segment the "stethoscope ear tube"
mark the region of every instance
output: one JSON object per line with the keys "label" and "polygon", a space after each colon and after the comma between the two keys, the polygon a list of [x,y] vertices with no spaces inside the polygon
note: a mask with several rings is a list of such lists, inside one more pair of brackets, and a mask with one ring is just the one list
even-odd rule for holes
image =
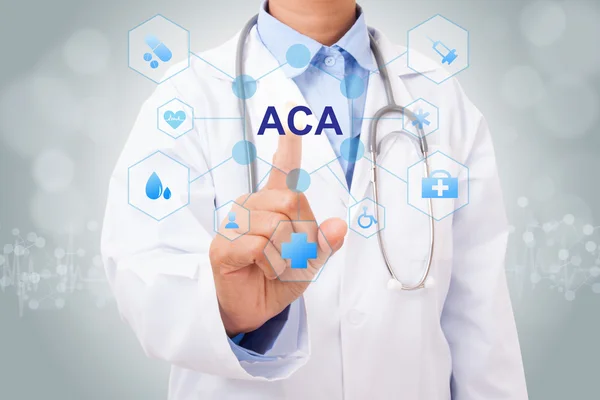
{"label": "stethoscope ear tube", "polygon": [[[404,285],[397,277],[391,265],[384,243],[382,230],[379,227],[379,221],[381,220],[380,207],[375,207],[375,217],[377,221],[377,235],[379,247],[387,269],[391,277],[388,287],[392,290],[396,290],[400,289],[410,291],[424,288],[429,276],[433,258],[434,244],[434,231],[433,204],[431,199],[428,199],[428,208],[430,216],[429,220],[430,228],[430,245],[425,266],[424,272],[419,281],[413,285]],[[378,169],[377,158],[378,154],[377,143],[377,130],[379,121],[388,113],[399,112],[410,118],[415,116],[404,108],[394,104],[389,104],[377,111],[369,125],[368,145],[372,162],[371,171],[371,186],[373,199],[376,204],[380,204],[380,198],[378,179]],[[424,159],[423,168],[423,176],[428,178],[430,174],[429,169],[427,147],[427,143],[424,135],[421,129],[419,129],[419,148]],[[411,138],[410,134],[406,134]]]}
{"label": "stethoscope ear tube", "polygon": [[[247,116],[245,86],[242,76],[244,75],[244,52],[246,41],[249,36],[251,31],[258,21],[258,14],[249,20],[240,32],[236,52],[236,77],[242,81],[238,88],[239,92],[238,101],[239,110],[241,111],[243,116],[244,132],[245,132],[244,139],[250,141],[248,142],[253,143],[252,131],[250,120]],[[254,193],[257,189],[257,180],[255,168],[256,161],[253,161],[247,164],[247,173],[248,193]],[[254,158],[250,155],[250,146],[246,146],[247,157],[248,161]]]}
{"label": "stethoscope ear tube", "polygon": [[[370,34],[370,46],[376,61],[378,68],[384,87],[388,104],[377,112],[374,116],[369,126],[368,146],[372,162],[372,192],[375,203],[379,205],[379,188],[377,176],[377,157],[378,153],[377,138],[377,127],[380,119],[388,113],[398,112],[411,121],[417,120],[415,116],[410,110],[396,104],[393,96],[393,92],[388,72],[381,53],[374,37]],[[420,280],[414,285],[404,285],[397,277],[391,265],[384,243],[382,231],[378,228],[377,235],[380,250],[391,278],[387,285],[390,290],[401,290],[410,291],[420,289],[430,285],[426,284],[433,280],[429,276],[433,260],[434,244],[434,228],[433,207],[432,200],[428,198],[428,202],[430,233],[430,245],[425,263],[425,268]],[[419,149],[424,161],[424,177],[429,177],[428,148],[427,142],[423,129],[417,128]],[[377,221],[381,220],[379,213],[379,207],[375,207],[375,212]]]}

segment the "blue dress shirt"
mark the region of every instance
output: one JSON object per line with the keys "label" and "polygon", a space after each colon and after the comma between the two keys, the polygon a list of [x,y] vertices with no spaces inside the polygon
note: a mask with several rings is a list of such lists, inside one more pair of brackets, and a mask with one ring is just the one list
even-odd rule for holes
{"label": "blue dress shirt", "polygon": [[[326,106],[331,106],[340,125],[343,135],[337,135],[333,128],[324,130],[345,174],[347,184],[350,189],[355,165],[342,158],[340,150],[342,142],[348,138],[357,138],[353,143],[357,143],[360,133],[370,71],[376,68],[370,48],[368,29],[361,9],[357,7],[357,20],[350,30],[332,47],[325,46],[306,36],[301,34],[273,17],[266,10],[267,2],[264,2],[260,11],[257,26],[259,38],[280,64],[286,64],[286,53],[291,46],[301,44],[307,47],[311,54],[311,61],[306,68],[282,68],[287,77],[294,80],[314,115],[319,119]],[[234,353],[240,361],[264,359],[263,353],[271,349],[289,314],[289,306],[285,311],[267,322],[260,328],[252,332],[239,335],[229,340]],[[361,80],[362,94],[348,98],[342,93],[341,86],[351,79]],[[356,144],[351,147],[350,155],[358,149]],[[349,84],[346,90],[356,90],[356,86]]]}
{"label": "blue dress shirt", "polygon": [[[292,45],[301,44],[307,47],[311,54],[311,62],[306,68],[294,68],[288,67],[283,69],[287,77],[293,79],[316,117],[320,119],[325,106],[331,106],[339,122],[343,135],[337,135],[333,129],[326,129],[325,132],[345,174],[348,187],[350,189],[355,163],[350,163],[340,156],[340,145],[346,138],[359,138],[365,105],[369,73],[376,67],[370,48],[368,29],[361,8],[357,9],[357,20],[351,28],[337,43],[330,47],[325,46],[306,36],[301,34],[268,14],[265,1],[260,11],[257,26],[259,38],[280,64],[286,64],[286,53]],[[352,80],[360,82],[359,88],[363,89],[361,96],[351,99],[342,94],[340,87],[348,82],[350,87],[357,87],[351,84]],[[358,146],[352,146],[354,153]]]}

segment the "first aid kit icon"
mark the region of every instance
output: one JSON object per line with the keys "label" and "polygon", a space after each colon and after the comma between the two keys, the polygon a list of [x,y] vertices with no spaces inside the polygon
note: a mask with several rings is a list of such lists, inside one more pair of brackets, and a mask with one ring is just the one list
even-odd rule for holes
{"label": "first aid kit icon", "polygon": [[436,199],[440,198],[447,199],[458,199],[458,178],[453,178],[447,170],[436,170],[431,173],[430,177],[422,178],[422,198],[427,199]]}

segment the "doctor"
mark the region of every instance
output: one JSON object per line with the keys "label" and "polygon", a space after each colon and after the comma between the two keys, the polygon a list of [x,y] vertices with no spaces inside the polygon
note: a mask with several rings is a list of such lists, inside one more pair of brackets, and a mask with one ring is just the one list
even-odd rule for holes
{"label": "doctor", "polygon": [[[102,242],[106,269],[121,315],[133,329],[147,355],[172,363],[169,398],[175,400],[210,399],[340,399],[479,400],[527,398],[519,345],[504,273],[507,230],[491,138],[485,121],[454,79],[438,86],[408,69],[404,58],[387,66],[397,104],[407,104],[423,96],[444,110],[440,123],[444,131],[430,141],[430,148],[444,152],[470,168],[470,205],[435,224],[435,255],[427,288],[414,291],[391,291],[386,288],[389,276],[375,237],[367,239],[347,229],[346,220],[355,221],[358,212],[347,213],[356,200],[369,196],[370,162],[364,158],[350,164],[339,157],[341,141],[351,136],[366,142],[369,116],[385,105],[384,88],[370,49],[365,16],[353,0],[270,0],[261,8],[258,22],[245,43],[245,73],[256,78],[286,62],[286,49],[298,43],[310,49],[311,61],[305,69],[286,65],[260,80],[247,109],[259,158],[256,163],[257,175],[264,178],[258,192],[248,197],[246,167],[231,161],[214,168],[231,156],[231,149],[241,138],[240,120],[226,118],[240,114],[230,77],[235,75],[236,38],[192,60],[190,68],[158,86],[141,111],[111,179]],[[191,168],[191,177],[212,171],[191,184],[190,204],[159,223],[127,204],[127,168],[158,149]],[[406,185],[391,176],[381,174],[381,204],[386,207],[385,241],[393,268],[402,279],[409,280],[420,274],[429,244],[428,217],[406,204]],[[281,260],[282,242],[289,241],[290,229],[268,241],[280,221],[316,220],[321,230],[309,224],[295,228],[317,243],[317,254],[306,273],[321,273],[315,283],[287,282],[276,278],[291,267]],[[327,128],[323,135],[278,135],[275,130],[256,135],[268,107],[275,106],[283,116],[290,104],[307,106],[315,113],[304,121],[315,127],[325,107],[332,106],[344,135]],[[397,120],[380,122],[378,135],[379,163],[399,175],[421,158],[411,141],[398,134]],[[175,97],[194,107],[196,115],[224,118],[198,120],[193,131],[175,141],[156,129],[156,108]],[[230,242],[226,230],[244,223],[241,210],[229,215],[229,205],[218,211],[219,236],[214,233],[214,209],[233,200],[250,210],[250,232]],[[286,173],[298,167],[314,172],[307,192],[298,195],[287,188]],[[340,95],[339,80],[351,73],[365,79],[366,91],[352,101]],[[405,51],[377,31],[371,29],[386,60],[392,60]]]}

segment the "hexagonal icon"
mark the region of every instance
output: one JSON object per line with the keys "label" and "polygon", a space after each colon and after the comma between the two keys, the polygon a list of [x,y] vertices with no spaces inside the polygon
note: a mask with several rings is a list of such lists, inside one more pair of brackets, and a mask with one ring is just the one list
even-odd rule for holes
{"label": "hexagonal icon", "polygon": [[315,220],[282,220],[277,225],[270,239],[263,250],[266,258],[279,280],[286,282],[313,282],[317,280],[333,252],[331,247]]}
{"label": "hexagonal icon", "polygon": [[128,201],[130,205],[158,221],[162,220],[188,205],[190,201],[190,171],[187,166],[160,151],[157,151],[128,168]]}
{"label": "hexagonal icon", "polygon": [[410,111],[413,114],[413,118],[411,118],[403,112],[402,121],[403,130],[413,135],[418,138],[419,136],[419,129],[421,129],[425,137],[439,129],[439,111],[438,107],[427,101],[421,98],[420,98],[405,106],[405,109]]}
{"label": "hexagonal icon", "polygon": [[409,30],[407,36],[407,62],[409,68],[438,84],[445,81],[468,67],[470,62],[469,45],[469,33],[466,29],[438,14]]}
{"label": "hexagonal icon", "polygon": [[250,210],[237,203],[234,201],[230,201],[215,209],[214,214],[214,231],[232,242],[250,231]]}
{"label": "hexagonal icon", "polygon": [[386,222],[385,213],[385,207],[381,205],[369,198],[365,198],[349,207],[348,214],[348,224],[351,230],[352,230],[364,237],[369,238],[375,235],[379,231],[385,229]]}
{"label": "hexagonal icon", "polygon": [[189,67],[190,61],[190,36],[189,31],[159,14],[130,30],[128,34],[128,60],[130,68],[156,83],[161,83]]}
{"label": "hexagonal icon", "polygon": [[157,108],[157,126],[159,130],[176,139],[192,130],[194,126],[194,111],[192,107],[177,98],[175,98]]}
{"label": "hexagonal icon", "polygon": [[[409,167],[407,173],[407,190],[408,204],[438,221],[443,219],[469,204],[469,168],[442,152],[437,151]],[[428,176],[424,176],[426,170],[430,171]]]}

